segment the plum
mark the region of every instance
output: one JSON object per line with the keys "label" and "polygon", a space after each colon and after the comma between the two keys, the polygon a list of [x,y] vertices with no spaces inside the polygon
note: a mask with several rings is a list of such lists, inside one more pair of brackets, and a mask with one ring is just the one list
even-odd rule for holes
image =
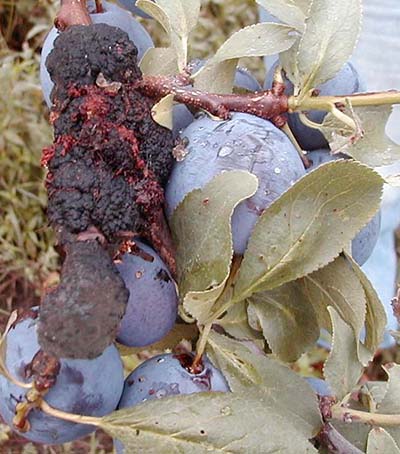
{"label": "plum", "polygon": [[177,318],[178,298],[175,284],[167,267],[153,249],[139,241],[135,240],[137,253],[124,254],[116,264],[118,270],[130,294],[125,314],[119,328],[117,339],[121,344],[128,346],[145,346],[156,342],[164,337],[173,327]]}
{"label": "plum", "polygon": [[[229,386],[221,371],[214,367],[205,355],[202,360],[203,370],[196,374],[190,372],[184,367],[191,364],[193,360],[192,356],[188,354],[175,355],[173,354],[162,354],[149,359],[136,368],[125,380],[124,390],[119,404],[118,409],[128,408],[149,400],[159,399],[168,396],[190,394],[201,392],[230,392]],[[119,441],[115,439],[115,446],[118,454],[124,454],[124,449],[123,444]]]}
{"label": "plum", "polygon": [[[134,19],[130,13],[114,4],[103,1],[103,7],[105,12],[97,14],[91,14],[93,23],[103,23],[118,27],[127,33],[130,39],[135,45],[138,51],[138,60],[140,60],[148,49],[154,47],[153,41],[147,31],[139,22]],[[45,40],[42,48],[40,66],[40,78],[44,99],[50,108],[52,104],[50,96],[54,85],[46,67],[46,60],[48,56],[53,48],[54,41],[60,33],[54,26],[50,31]]]}
{"label": "plum", "polygon": [[294,183],[305,174],[304,166],[296,150],[286,135],[270,122],[248,114],[234,113],[229,121],[217,121],[201,115],[180,136],[189,142],[187,148],[188,153],[183,161],[175,163],[166,190],[166,216],[171,217],[175,209],[188,193],[197,188],[202,188],[216,175],[225,170],[246,170],[257,176],[259,181],[259,188],[255,195],[242,203],[236,208],[232,221],[234,249],[237,254],[243,254],[252,230],[260,214],[276,199]]}
{"label": "plum", "polygon": [[306,377],[305,379],[312,388],[317,395],[322,396],[332,396],[333,394],[328,384],[325,380],[319,378],[313,377]]}
{"label": "plum", "polygon": [[[72,360],[60,359],[60,369],[55,383],[45,396],[46,402],[53,407],[66,412],[90,416],[103,416],[115,410],[122,393],[124,384],[122,363],[118,351],[115,346],[109,346],[102,355],[92,360]],[[40,348],[37,337],[37,308],[28,317],[20,321],[7,334],[6,366],[13,377],[23,382],[29,382],[26,376],[26,369]],[[32,409],[28,417],[30,428],[27,432],[17,432],[22,436],[34,442],[49,444],[60,444],[72,441],[88,434],[95,430],[93,426],[69,422],[47,415],[40,410]],[[12,428],[16,404],[24,399],[26,390],[10,382],[4,377],[0,375],[0,414],[7,424]]]}
{"label": "plum", "polygon": [[[381,221],[381,212],[379,211],[371,220],[355,237],[352,241],[351,253],[355,261],[361,266],[366,262],[372,253],[379,237]],[[338,159],[346,159],[348,157],[340,153],[333,155],[331,154],[329,149],[314,150],[306,155],[312,161],[312,165],[307,171],[311,171],[322,164]]]}
{"label": "plum", "polygon": [[[352,63],[348,62],[334,78],[317,87],[321,96],[338,95],[348,95],[365,91],[366,88],[355,67]],[[298,114],[288,114],[288,123],[294,135],[302,148],[309,151],[327,147],[328,144],[324,136],[318,130],[307,127],[301,121]],[[322,123],[326,113],[321,111],[306,112],[308,118],[312,121],[318,123]],[[276,61],[267,74],[264,86],[265,90],[271,88],[273,79],[274,72],[278,64]],[[293,94],[293,86],[291,82],[285,78],[285,82],[287,85],[285,93],[289,95]]]}

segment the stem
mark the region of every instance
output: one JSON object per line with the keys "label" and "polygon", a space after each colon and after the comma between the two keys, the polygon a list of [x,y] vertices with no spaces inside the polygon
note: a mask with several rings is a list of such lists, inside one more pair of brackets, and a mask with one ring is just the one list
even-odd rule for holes
{"label": "stem", "polygon": [[327,423],[317,437],[320,442],[324,447],[328,448],[330,454],[362,454],[364,453],[353,445],[340,434],[331,424]]}
{"label": "stem", "polygon": [[86,0],[61,0],[61,7],[59,12],[55,20],[55,24],[58,29],[62,31],[69,27],[73,25],[90,25],[92,21],[88,12],[86,4]]}
{"label": "stem", "polygon": [[286,134],[289,138],[295,147],[306,169],[308,169],[311,165],[311,164],[305,153],[302,149],[288,124],[285,124],[282,129]]}
{"label": "stem", "polygon": [[196,109],[203,109],[210,113],[223,119],[228,119],[230,116],[230,112],[239,112],[248,113],[272,121],[276,126],[281,127],[286,123],[286,118],[282,114],[288,111],[287,96],[283,94],[282,86],[278,83],[270,90],[259,92],[239,95],[235,94],[217,94],[202,92],[193,88],[189,85],[191,82],[190,78],[180,75],[175,77],[161,76],[145,76],[140,82],[138,88],[148,96],[160,99],[170,94],[174,94],[174,100],[179,103],[183,103]]}
{"label": "stem", "polygon": [[344,422],[354,422],[373,425],[376,426],[400,426],[400,414],[382,414],[372,413],[356,410],[351,409],[340,405],[334,405],[331,409],[331,418]]}
{"label": "stem", "polygon": [[205,325],[202,332],[197,344],[196,351],[196,355],[193,362],[192,367],[194,370],[196,367],[201,361],[207,343],[208,337],[212,327],[212,322],[210,322]]}
{"label": "stem", "polygon": [[102,418],[80,415],[73,414],[62,411],[54,408],[49,405],[43,400],[40,404],[40,409],[45,413],[49,415],[63,420],[72,422],[80,424],[84,424],[93,425],[99,428]]}
{"label": "stem", "polygon": [[337,107],[345,105],[348,99],[353,107],[359,107],[375,105],[385,105],[400,104],[400,91],[390,90],[391,91],[356,94],[345,96],[317,96],[313,97],[308,96],[300,100],[300,98],[295,96],[290,96],[288,99],[288,104],[289,112],[292,112],[306,110],[319,110],[330,111],[330,106],[334,105]]}

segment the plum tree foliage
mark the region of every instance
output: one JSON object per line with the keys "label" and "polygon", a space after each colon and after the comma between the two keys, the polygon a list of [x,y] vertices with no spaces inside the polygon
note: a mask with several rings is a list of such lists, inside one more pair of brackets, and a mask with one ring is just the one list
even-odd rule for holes
{"label": "plum tree foliage", "polygon": [[[57,300],[63,308],[48,303],[43,313],[64,314],[68,331],[48,324],[36,331],[36,321],[12,319],[1,341],[0,412],[9,425],[30,440],[58,443],[74,439],[99,427],[122,443],[126,452],[169,454],[174,452],[285,453],[335,452],[344,454],[382,452],[400,453],[400,365],[388,369],[389,382],[370,382],[363,373],[381,343],[387,319],[377,294],[360,267],[372,251],[379,229],[379,210],[384,181],[375,168],[400,160],[400,147],[390,141],[383,132],[393,104],[400,103],[399,92],[353,94],[365,88],[350,59],[361,30],[362,0],[255,0],[279,22],[255,24],[233,34],[201,67],[191,68],[190,34],[199,20],[201,0],[157,0],[119,1],[129,9],[155,18],[169,36],[169,47],[155,49],[143,28],[126,11],[105,2],[105,13],[91,11],[94,22],[107,22],[108,26],[93,26],[84,0],[62,0],[56,23],[79,49],[69,48],[67,40],[58,40],[52,53],[55,30],[49,35],[43,49],[41,70],[44,95],[48,102],[51,89],[46,66],[57,75],[51,119],[56,129],[56,143],[44,152],[43,163],[50,164],[47,182],[50,203],[57,194],[64,200],[55,224],[62,256],[75,274],[78,287],[69,283],[68,292],[75,301],[72,315],[58,296],[63,285],[47,293],[45,301]],[[161,339],[153,348],[170,352],[148,359],[127,377],[121,401],[122,381],[121,361],[113,344],[94,359],[67,359],[62,355],[63,341],[56,352],[46,348],[63,330],[69,350],[96,338],[108,345],[115,336],[116,320],[121,320],[117,339],[147,356],[143,346]],[[279,60],[267,79],[271,89],[237,94],[239,58],[277,55]],[[331,348],[320,380],[302,378],[289,365],[314,346],[322,328],[331,334]],[[113,213],[107,222],[70,215],[71,195],[84,185],[91,204],[78,196],[72,201],[85,211]],[[79,267],[70,250],[81,260],[85,248],[104,258],[104,273],[97,269],[93,254]],[[103,294],[112,283],[121,295],[116,309],[104,294],[96,296],[96,278]],[[181,329],[190,325],[194,330],[195,351],[182,346]],[[58,65],[58,53],[64,46],[73,65]],[[135,46],[148,49],[137,67]],[[176,336],[169,335],[180,299]],[[129,224],[122,222],[137,208],[141,213]],[[101,49],[97,55],[82,55],[82,49]],[[166,262],[136,236],[145,237]],[[83,327],[91,328],[86,338],[76,339]],[[172,153],[175,158],[171,174],[167,175]],[[84,37],[101,36],[95,44]],[[155,165],[165,156],[167,165]],[[78,347],[77,357],[87,349]],[[57,175],[59,160],[64,166]]]}

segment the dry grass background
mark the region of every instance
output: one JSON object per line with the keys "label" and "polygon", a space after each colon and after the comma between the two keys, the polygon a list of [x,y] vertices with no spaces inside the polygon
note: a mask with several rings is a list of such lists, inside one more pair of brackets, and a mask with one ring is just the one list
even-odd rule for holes
{"label": "dry grass background", "polygon": [[[43,101],[39,81],[39,64],[41,45],[52,22],[57,8],[57,2],[49,0],[0,0],[0,246],[0,328],[13,308],[38,304],[42,290],[53,280],[58,268],[58,260],[53,245],[53,234],[47,223],[45,214],[46,194],[43,185],[43,171],[39,164],[42,147],[52,141],[52,133],[48,121],[48,111]],[[191,40],[193,58],[204,58],[211,54],[236,30],[257,21],[257,12],[254,0],[204,0],[201,18]],[[112,452],[112,442],[108,437],[100,433],[73,444],[57,447],[46,447],[29,444],[12,434],[6,426],[0,424],[0,454],[59,454],[63,453],[86,454],[107,454]],[[265,77],[261,59],[251,59],[240,63],[253,70],[260,81]],[[165,37],[159,27],[151,20],[143,20],[157,44],[163,43]]]}

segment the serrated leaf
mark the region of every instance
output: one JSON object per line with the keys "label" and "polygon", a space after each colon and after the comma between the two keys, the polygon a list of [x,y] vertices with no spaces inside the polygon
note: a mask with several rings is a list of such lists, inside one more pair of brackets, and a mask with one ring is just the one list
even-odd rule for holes
{"label": "serrated leaf", "polygon": [[371,430],[368,437],[367,454],[400,454],[400,450],[393,438],[390,435],[390,434],[380,427],[376,427]]}
{"label": "serrated leaf", "polygon": [[183,453],[198,454],[220,453],[229,454],[258,454],[262,445],[264,452],[280,452],[289,454],[308,453],[317,453],[303,432],[295,426],[291,424],[291,420],[279,415],[256,391],[246,393],[202,393],[161,399],[144,403],[127,410],[118,411],[102,419],[101,428],[123,443],[127,452],[145,454],[179,454]]}
{"label": "serrated leaf", "polygon": [[[257,320],[261,327],[266,340],[273,353],[283,361],[290,362],[296,361],[304,352],[313,347],[318,339],[320,332],[316,315],[313,307],[307,299],[298,290],[298,285],[295,281],[284,285],[273,290],[254,294],[249,300],[249,305],[248,310],[249,316],[249,320]],[[250,322],[251,326],[255,326]]]}
{"label": "serrated leaf", "polygon": [[[269,358],[263,354],[255,354],[243,343],[211,331],[208,340],[207,350],[214,364],[221,370],[228,381],[233,392],[247,391],[251,394],[255,388],[265,404],[292,421],[300,431],[311,436],[317,433],[321,426],[321,419],[315,395],[304,379],[298,375],[286,366],[273,359]],[[279,390],[284,390],[284,394]]]}
{"label": "serrated leaf", "polygon": [[332,262],[318,271],[306,276],[298,281],[299,289],[309,303],[313,306],[319,322],[319,326],[329,330],[331,326],[331,318],[327,309],[331,306],[338,312],[342,319],[346,321],[353,330],[355,337],[358,339],[364,326],[366,311],[366,298],[365,293],[358,276],[353,270],[347,258],[340,256]]}
{"label": "serrated leaf", "polygon": [[350,393],[358,382],[363,372],[363,366],[358,358],[358,338],[355,337],[354,332],[349,325],[346,324],[334,308],[330,307],[328,309],[331,317],[333,334],[332,339],[332,346],[331,351],[324,365],[324,375],[330,386],[335,396],[340,400]]}
{"label": "serrated leaf", "polygon": [[291,0],[256,0],[257,3],[271,14],[282,22],[295,28],[300,31],[303,31],[306,18],[306,16],[302,9],[297,5],[295,1]]}
{"label": "serrated leaf", "polygon": [[[362,128],[362,134],[354,140],[353,131],[346,127],[330,114],[326,116],[320,130],[325,136],[333,150],[339,149],[355,159],[372,167],[377,167],[389,165],[400,161],[400,146],[394,142],[386,135],[385,130],[386,124],[392,112],[393,107],[389,105],[383,105],[379,106],[353,107],[354,112]],[[347,108],[344,113],[351,114]]]}
{"label": "serrated leaf", "polygon": [[329,263],[346,247],[360,229],[369,221],[379,208],[380,199],[384,180],[372,169],[352,161],[339,160],[324,165],[311,172],[297,182],[268,208],[263,213],[255,226],[242,262],[234,294],[235,301],[240,301],[251,296],[256,291],[270,290],[291,281],[307,275]]}
{"label": "serrated leaf", "polygon": [[305,24],[305,29],[300,41],[297,59],[297,64],[299,71],[299,77],[298,84],[304,89],[304,93],[334,77],[337,73],[350,58],[360,33],[362,15],[361,0],[313,0]]}
{"label": "serrated leaf", "polygon": [[202,322],[207,317],[215,301],[221,294],[228,276],[233,253],[231,227],[231,217],[235,207],[242,201],[255,193],[258,185],[257,178],[248,172],[240,171],[228,171],[218,175],[202,189],[195,190],[186,196],[184,200],[175,211],[170,224],[176,246],[177,275],[181,295],[184,299],[185,310]]}
{"label": "serrated leaf", "polygon": [[233,34],[218,50],[214,56],[208,60],[206,64],[195,76],[195,88],[220,93],[228,93],[232,91],[234,78],[235,69],[239,58],[272,55],[283,51],[291,47],[295,41],[295,37],[288,34],[294,29],[283,24],[261,23],[246,27]]}
{"label": "serrated leaf", "polygon": [[147,51],[143,57],[140,63],[140,68],[144,75],[172,75],[178,73],[177,55],[175,49],[170,47],[168,48],[152,48]]}
{"label": "serrated leaf", "polygon": [[375,353],[383,339],[384,334],[387,322],[387,318],[385,309],[378,296],[377,293],[361,268],[350,256],[346,255],[347,259],[351,265],[353,270],[356,274],[364,290],[366,298],[366,312],[365,327],[366,333],[365,342],[365,346],[371,353]]}
{"label": "serrated leaf", "polygon": [[172,130],[173,126],[173,105],[174,95],[170,94],[163,98],[153,106],[151,112],[153,120],[160,125],[171,130]]}

